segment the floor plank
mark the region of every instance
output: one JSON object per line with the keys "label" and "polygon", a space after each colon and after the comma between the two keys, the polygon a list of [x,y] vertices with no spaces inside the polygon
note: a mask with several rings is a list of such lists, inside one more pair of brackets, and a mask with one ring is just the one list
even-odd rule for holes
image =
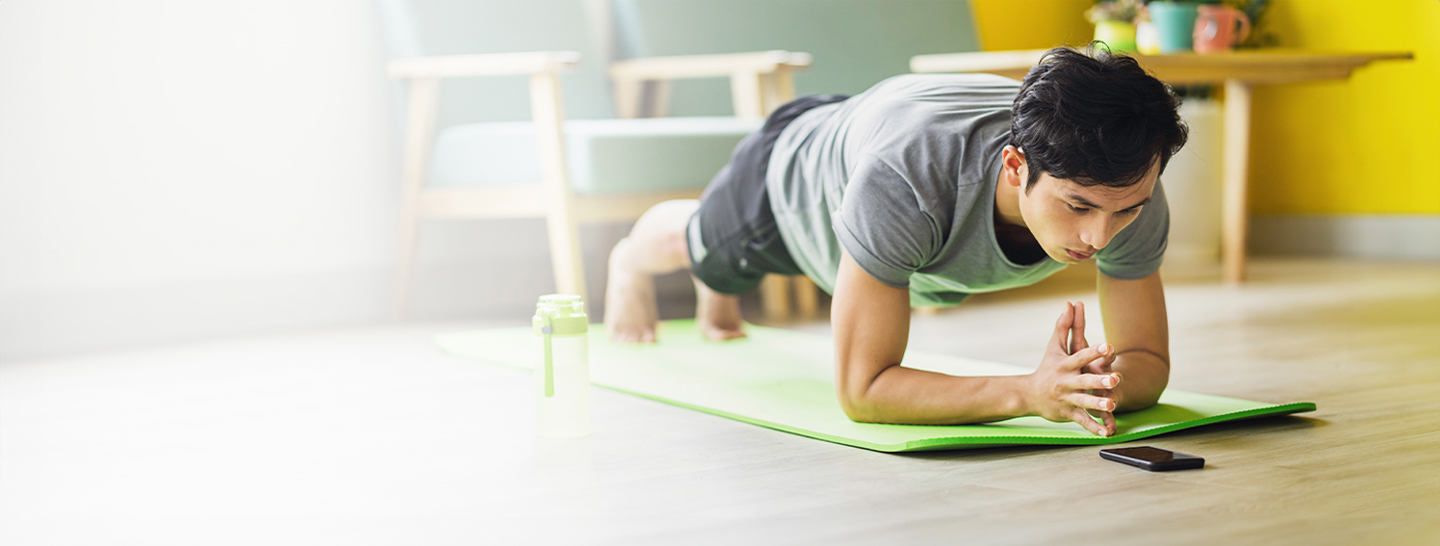
{"label": "floor plank", "polygon": [[[1234,542],[1277,544],[1440,544],[1440,265],[1272,259],[1254,261],[1251,282],[1237,287],[1218,283],[1218,272],[1178,273],[1167,284],[1173,343],[1173,388],[1276,402],[1314,400],[1320,411],[1300,416],[1225,424],[1148,439],[1147,444],[1207,457],[1204,470],[1152,474],[1099,459],[1094,447],[1028,447],[895,455],[837,446],[604,390],[593,392],[594,435],[576,442],[535,439],[529,373],[450,358],[430,344],[429,334],[476,324],[418,325],[305,333],[0,364],[0,544],[136,544],[767,543],[1039,543],[1172,544]],[[974,298],[961,307],[915,318],[911,348],[1033,366],[1063,300],[1078,299],[1097,310],[1092,272],[1078,268],[1032,289]],[[827,333],[825,323],[784,325]]]}

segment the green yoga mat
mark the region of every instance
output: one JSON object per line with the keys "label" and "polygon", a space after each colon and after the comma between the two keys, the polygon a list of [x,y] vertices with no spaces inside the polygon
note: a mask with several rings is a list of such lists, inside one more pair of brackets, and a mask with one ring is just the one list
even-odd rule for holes
{"label": "green yoga mat", "polygon": [[[830,337],[748,325],[746,338],[723,342],[704,341],[692,320],[662,322],[658,332],[659,344],[610,344],[601,325],[592,325],[590,336],[590,363],[592,384],[803,436],[884,452],[962,449],[1008,445],[1101,445],[1125,442],[1223,421],[1313,411],[1316,404],[1305,402],[1279,405],[1171,390],[1166,392],[1156,407],[1117,416],[1117,435],[1105,439],[1095,436],[1074,423],[1054,423],[1033,416],[980,425],[950,426],[918,426],[857,423],[848,419],[839,406],[833,383],[833,341]],[[437,341],[448,353],[498,364],[528,368],[541,359],[541,344],[529,327],[437,335]],[[1011,375],[1031,372],[1020,367],[909,350],[904,366],[955,375]]]}

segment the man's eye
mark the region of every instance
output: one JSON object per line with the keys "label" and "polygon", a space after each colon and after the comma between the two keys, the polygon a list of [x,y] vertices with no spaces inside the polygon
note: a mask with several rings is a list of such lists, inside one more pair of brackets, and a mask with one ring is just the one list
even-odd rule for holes
{"label": "man's eye", "polygon": [[1067,207],[1071,210],[1078,213],[1085,212],[1090,209],[1083,207],[1078,207],[1071,205],[1067,203]]}

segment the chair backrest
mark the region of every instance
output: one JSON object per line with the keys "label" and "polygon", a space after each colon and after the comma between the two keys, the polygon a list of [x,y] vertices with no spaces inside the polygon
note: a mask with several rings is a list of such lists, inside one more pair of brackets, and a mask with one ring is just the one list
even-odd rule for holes
{"label": "chair backrest", "polygon": [[[909,73],[909,58],[922,54],[979,51],[979,42],[968,0],[611,0],[621,58],[726,53],[779,49],[813,54],[813,66],[795,75],[796,95],[836,93],[856,94],[890,76]],[[731,112],[728,83],[718,80],[676,81],[670,99],[670,115],[723,115]]]}
{"label": "chair backrest", "polygon": [[[468,54],[538,51],[575,51],[580,53],[581,65],[562,78],[565,116],[571,119],[600,119],[613,117],[613,108],[605,72],[607,57],[600,36],[593,27],[594,22],[604,20],[592,14],[597,2],[581,0],[377,0],[390,58]],[[531,119],[527,76],[446,79],[441,83],[437,128],[483,121],[515,121]]]}

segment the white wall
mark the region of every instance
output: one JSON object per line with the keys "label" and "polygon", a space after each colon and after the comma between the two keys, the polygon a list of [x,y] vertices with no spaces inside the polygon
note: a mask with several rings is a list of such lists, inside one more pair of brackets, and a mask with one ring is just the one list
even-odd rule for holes
{"label": "white wall", "polygon": [[[0,359],[226,334],[381,321],[387,317],[395,248],[400,147],[391,87],[383,76],[384,50],[372,2],[349,0],[253,0],[242,2],[55,0],[0,0]],[[523,314],[535,295],[552,289],[542,222],[536,221],[430,223],[421,242],[419,314],[461,316]],[[618,235],[612,230],[586,235],[593,247],[606,248]]]}

